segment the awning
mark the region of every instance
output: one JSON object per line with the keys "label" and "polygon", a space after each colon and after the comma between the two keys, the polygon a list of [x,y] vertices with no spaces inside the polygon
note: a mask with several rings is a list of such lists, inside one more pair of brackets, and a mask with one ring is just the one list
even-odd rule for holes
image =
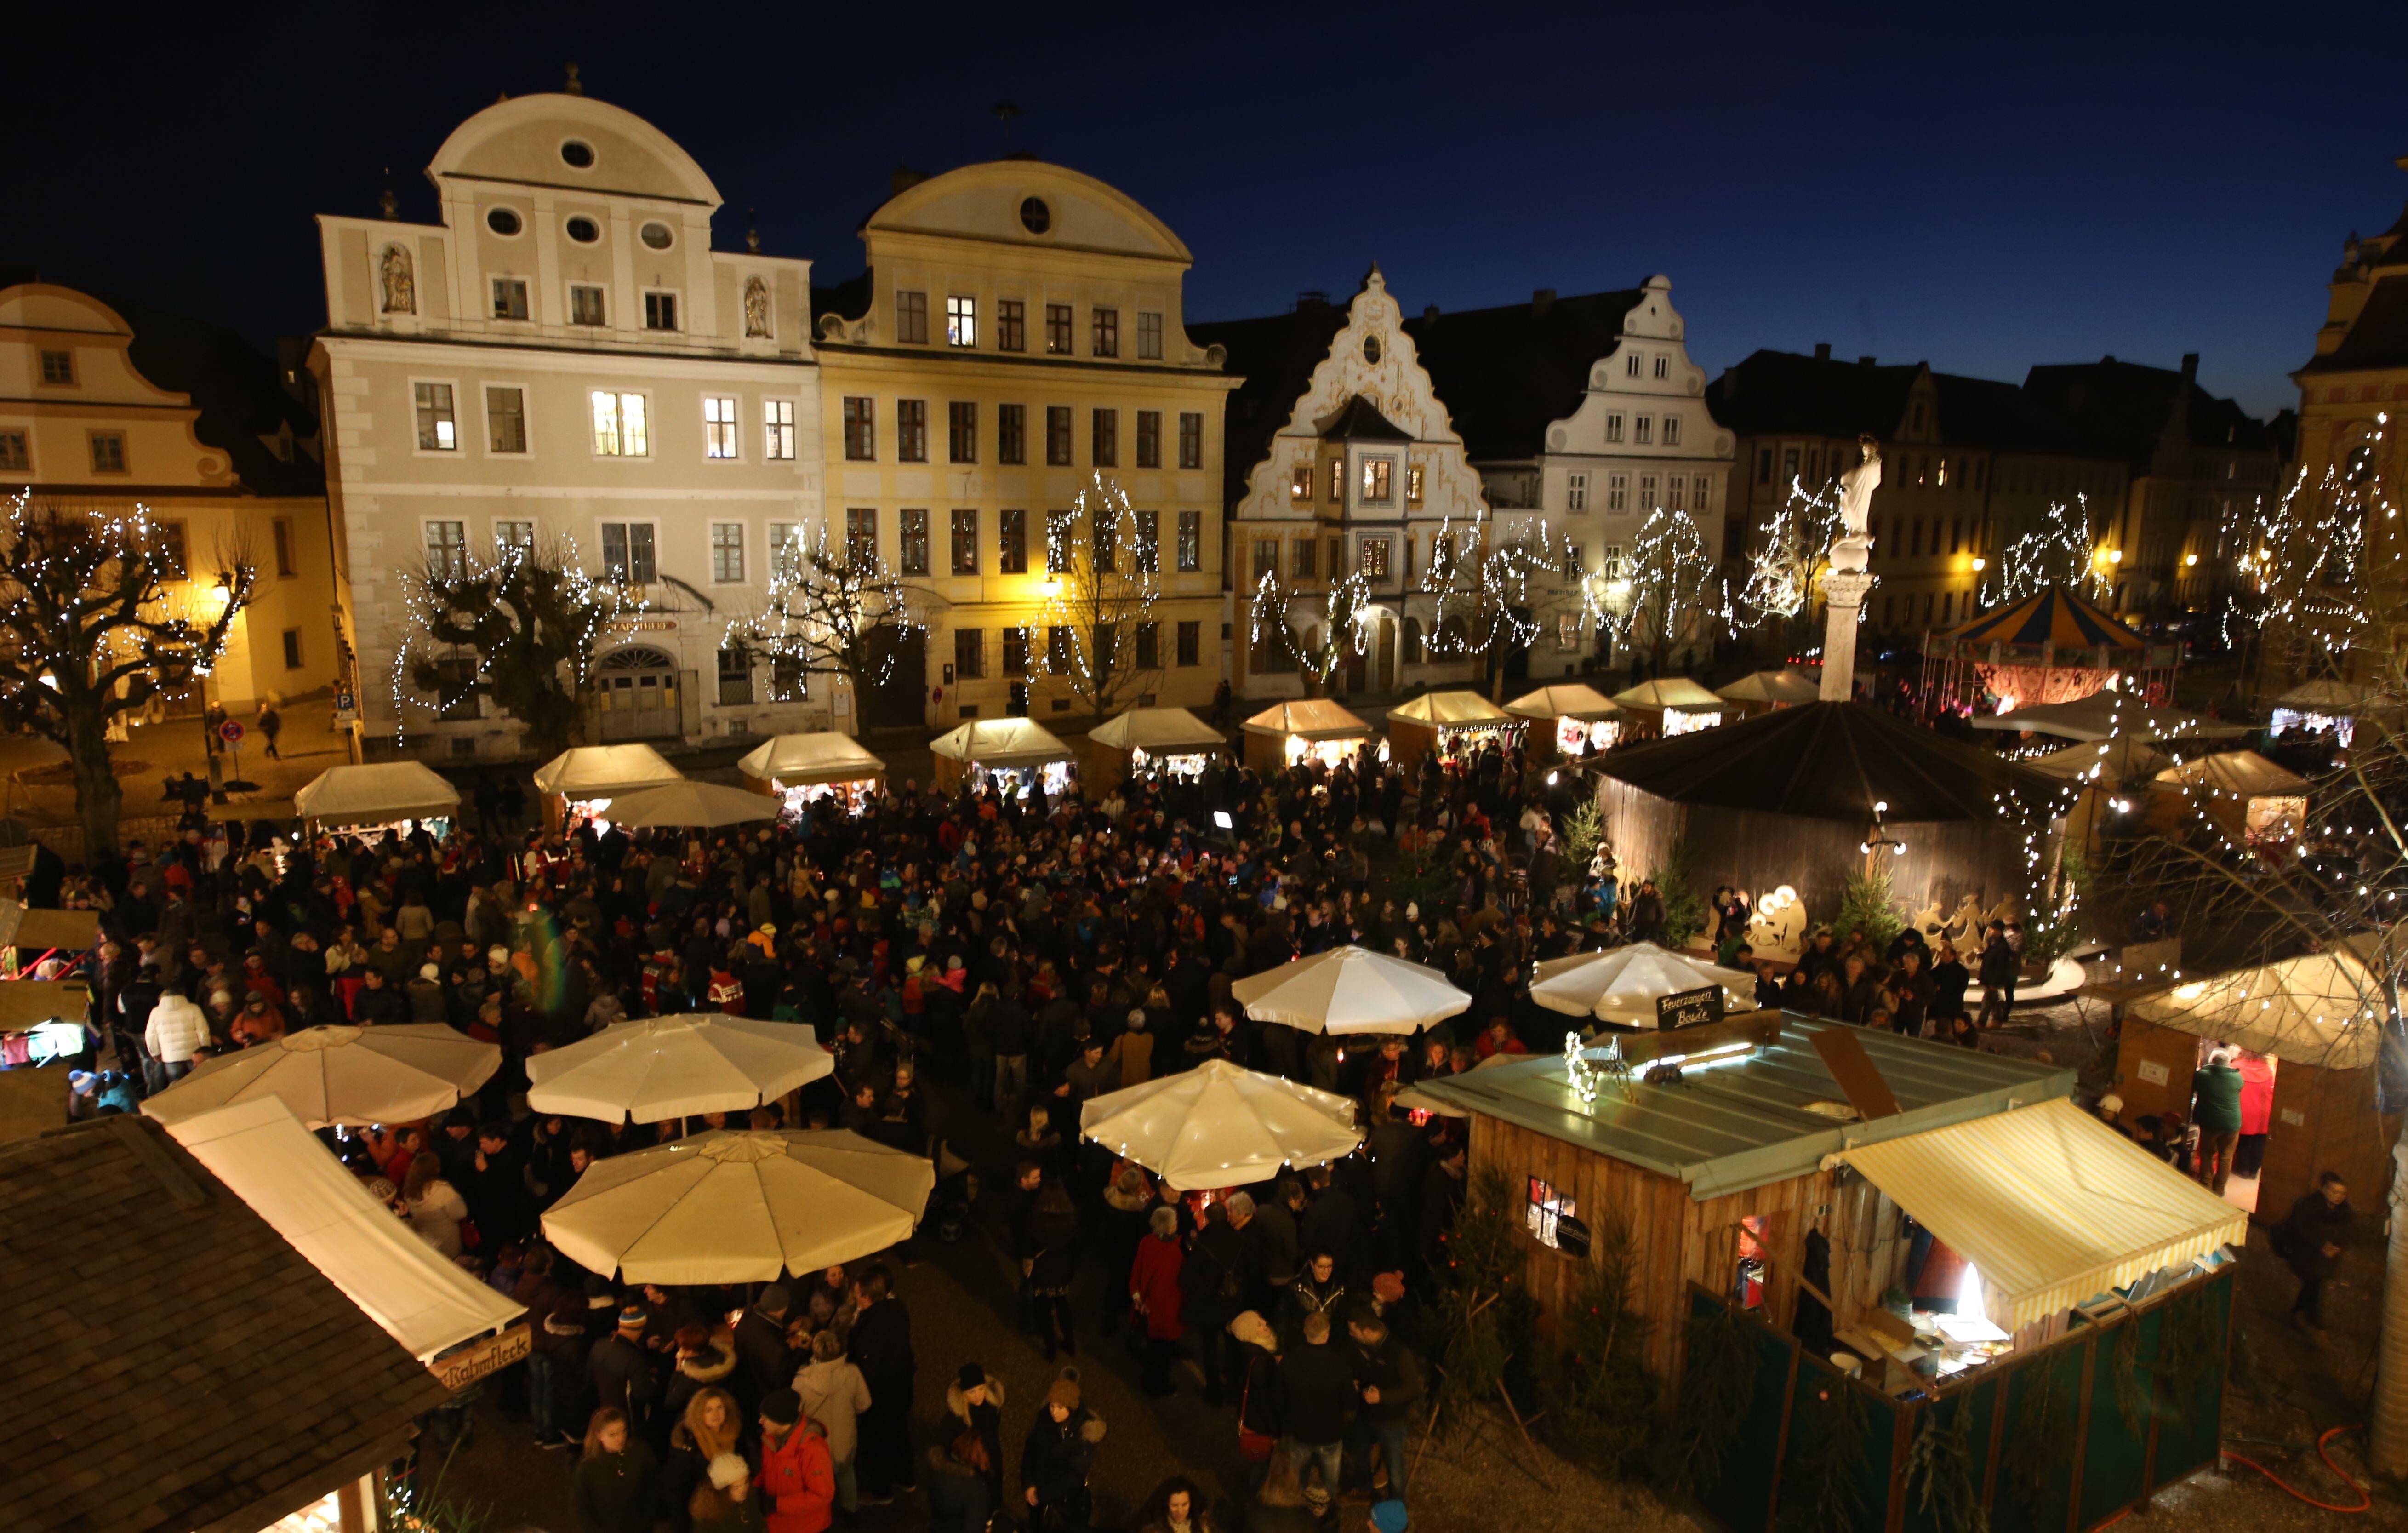
{"label": "awning", "polygon": [[682,774],[649,745],[640,742],[572,748],[548,762],[532,775],[538,791],[573,800],[606,798],[639,788],[683,781]]}
{"label": "awning", "polygon": [[509,1325],[526,1311],[444,1258],[368,1193],[277,1098],[221,1108],[165,1126],[177,1140],[405,1348],[423,1362],[463,1340]]}
{"label": "awning", "polygon": [[1624,708],[1656,710],[1673,709],[1698,711],[1716,711],[1724,707],[1724,699],[1688,678],[1668,678],[1644,681],[1615,695],[1612,700]]}
{"label": "awning", "polygon": [[1297,736],[1310,740],[1369,737],[1372,732],[1371,725],[1332,699],[1321,698],[1280,702],[1243,721],[1242,728],[1249,733],[1275,736]]}
{"label": "awning", "polygon": [[459,790],[423,763],[412,760],[332,766],[295,794],[292,805],[301,817],[334,826],[386,824],[400,821],[456,817],[460,802]]}
{"label": "awning", "polygon": [[1584,721],[1610,720],[1625,711],[1617,704],[1592,687],[1580,683],[1558,683],[1541,687],[1507,702],[1504,711],[1519,717],[1538,719],[1569,718]]}
{"label": "awning", "polygon": [[934,755],[993,768],[1026,767],[1072,759],[1072,752],[1067,744],[1039,724],[1025,718],[1008,718],[967,722],[931,742],[929,748]]}
{"label": "awning", "polygon": [[1853,1167],[1979,1271],[1986,1318],[2011,1332],[2163,1268],[2182,1266],[2224,1245],[2244,1242],[2248,1215],[2126,1139],[2067,1099],[2059,1098],[1938,1129],[1842,1150],[1838,1158]]}
{"label": "awning", "polygon": [[31,908],[17,901],[0,898],[0,947],[83,951],[97,945],[99,938],[99,918],[97,910]]}
{"label": "awning", "polygon": [[1141,708],[1115,716],[1090,732],[1090,741],[1118,750],[1141,749],[1154,755],[1197,754],[1227,749],[1226,736],[1182,708]]}
{"label": "awning", "polygon": [[738,767],[748,776],[759,780],[771,780],[792,786],[872,780],[883,777],[886,764],[850,737],[833,731],[777,735],[739,759]]}

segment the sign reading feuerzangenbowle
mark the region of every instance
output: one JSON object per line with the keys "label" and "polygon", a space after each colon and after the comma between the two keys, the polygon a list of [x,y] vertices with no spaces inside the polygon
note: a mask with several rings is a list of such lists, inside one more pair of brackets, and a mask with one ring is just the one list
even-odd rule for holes
{"label": "sign reading feuerzangenbowle", "polygon": [[1725,999],[1723,988],[1717,984],[1671,994],[1656,998],[1656,1005],[1659,1030],[1668,1030],[1721,1021],[1725,1013]]}

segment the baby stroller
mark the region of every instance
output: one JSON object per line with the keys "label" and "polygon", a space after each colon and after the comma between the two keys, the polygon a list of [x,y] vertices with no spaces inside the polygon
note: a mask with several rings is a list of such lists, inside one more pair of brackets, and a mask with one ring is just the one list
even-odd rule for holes
{"label": "baby stroller", "polygon": [[948,1243],[959,1241],[978,1195],[977,1178],[970,1163],[953,1152],[949,1142],[939,1139],[934,1152],[937,1180],[929,1198],[925,1226],[932,1227],[938,1239]]}

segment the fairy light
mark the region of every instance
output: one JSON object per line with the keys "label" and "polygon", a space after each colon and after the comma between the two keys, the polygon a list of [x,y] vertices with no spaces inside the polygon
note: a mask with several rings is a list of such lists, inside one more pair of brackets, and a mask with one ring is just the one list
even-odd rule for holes
{"label": "fairy light", "polygon": [[[1125,491],[1098,472],[1074,498],[1069,513],[1047,520],[1048,572],[1039,613],[1048,633],[1044,668],[1099,714],[1111,710],[1138,675],[1134,634],[1122,631],[1152,621],[1160,598],[1158,546],[1149,559],[1137,518]],[[1083,550],[1076,535],[1082,525],[1089,530]]]}
{"label": "fairy light", "polygon": [[1701,639],[1705,618],[1718,616],[1728,622],[1731,602],[1715,579],[1716,562],[1695,521],[1685,510],[1654,509],[1630,547],[1621,583],[1627,591],[1612,602],[1599,601],[1598,592],[1588,592],[1588,616],[1598,628],[1627,647],[1641,635],[1666,644]]}
{"label": "fairy light", "polygon": [[1828,550],[1846,528],[1836,493],[1808,490],[1794,477],[1785,502],[1764,527],[1762,538],[1750,558],[1747,577],[1726,606],[1725,618],[1735,626],[1755,626],[1795,618],[1811,608],[1828,566]]}
{"label": "fairy light", "polygon": [[773,697],[779,671],[849,679],[860,690],[876,690],[893,680],[897,656],[908,646],[880,637],[900,640],[925,629],[917,604],[922,593],[906,582],[871,549],[833,535],[824,519],[814,524],[809,544],[797,540],[772,552],[767,599],[757,611],[732,616],[724,624],[721,646],[771,660]]}
{"label": "fairy light", "polygon": [[2039,525],[2017,537],[2001,550],[1996,567],[1980,588],[1979,598],[1985,609],[2003,606],[2058,585],[2100,598],[2111,594],[2113,565],[2096,545],[2086,494],[2077,494],[2072,506],[2054,501],[2043,513]]}

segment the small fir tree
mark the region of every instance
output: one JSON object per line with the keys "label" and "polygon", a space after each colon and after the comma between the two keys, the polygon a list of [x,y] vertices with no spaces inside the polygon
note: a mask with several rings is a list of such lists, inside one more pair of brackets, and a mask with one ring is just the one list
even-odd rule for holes
{"label": "small fir tree", "polygon": [[1904,920],[1896,910],[1889,875],[1878,869],[1852,878],[1844,889],[1842,901],[1830,925],[1842,940],[1850,930],[1860,930],[1876,951],[1885,951],[1890,941],[1904,928]]}
{"label": "small fir tree", "polygon": [[1706,904],[1691,883],[1685,844],[1675,843],[1663,863],[1649,870],[1647,879],[1655,882],[1665,910],[1663,946],[1677,952],[1708,924]]}
{"label": "small fir tree", "polygon": [[1639,1257],[1627,1219],[1616,1213],[1595,1231],[1593,1260],[1584,1268],[1572,1305],[1559,1324],[1563,1353],[1541,1382],[1541,1396],[1551,1436],[1582,1464],[1616,1479],[1638,1473],[1653,1439],[1660,1385],[1644,1366],[1643,1350],[1651,1325],[1631,1305]]}
{"label": "small fir tree", "polygon": [[1605,826],[1601,807],[1594,797],[1584,800],[1562,817],[1561,838],[1566,858],[1584,870],[1603,838]]}
{"label": "small fir tree", "polygon": [[1459,1421],[1468,1408],[1492,1402],[1503,1382],[1507,1364],[1514,1349],[1508,1320],[1521,1311],[1509,1300],[1520,1289],[1525,1260],[1515,1234],[1517,1209],[1510,1181],[1492,1168],[1474,1176],[1466,1202],[1440,1244],[1440,1285],[1433,1319],[1443,1376],[1437,1393],[1439,1407],[1448,1421]]}

